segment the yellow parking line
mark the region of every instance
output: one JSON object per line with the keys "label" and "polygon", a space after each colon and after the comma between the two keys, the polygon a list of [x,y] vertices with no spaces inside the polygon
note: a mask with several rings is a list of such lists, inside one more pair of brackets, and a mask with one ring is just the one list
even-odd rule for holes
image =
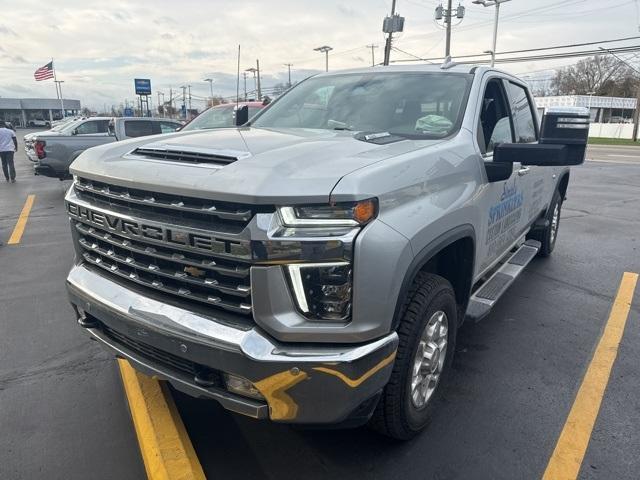
{"label": "yellow parking line", "polygon": [[119,366],[135,429],[148,478],[152,480],[198,480],[206,478],[173,400],[165,384],[135,371],[126,360],[118,359]]}
{"label": "yellow parking line", "polygon": [[625,272],[621,282],[605,328],[590,363],[570,412],[544,474],[543,480],[575,480],[579,473],[580,469],[600,407],[602,400],[624,331],[634,292],[638,278],[638,274]]}
{"label": "yellow parking line", "polygon": [[19,244],[25,229],[29,215],[33,205],[35,199],[35,195],[29,194],[27,198],[14,229],[10,238],[8,242],[9,245]]}

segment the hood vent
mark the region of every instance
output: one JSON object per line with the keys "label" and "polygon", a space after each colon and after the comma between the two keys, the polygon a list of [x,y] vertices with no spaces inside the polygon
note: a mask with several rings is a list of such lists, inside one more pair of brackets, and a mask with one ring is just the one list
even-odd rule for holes
{"label": "hood vent", "polygon": [[216,152],[209,152],[205,149],[199,150],[181,147],[171,148],[150,147],[145,147],[136,148],[129,155],[141,156],[152,159],[161,160],[199,165],[208,165],[223,166],[234,162],[243,157],[250,156],[243,152],[232,152],[228,151]]}

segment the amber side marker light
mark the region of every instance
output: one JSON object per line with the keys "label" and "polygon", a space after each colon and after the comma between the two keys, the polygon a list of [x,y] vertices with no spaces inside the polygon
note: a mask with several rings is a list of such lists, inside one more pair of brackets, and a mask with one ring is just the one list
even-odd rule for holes
{"label": "amber side marker light", "polygon": [[358,223],[363,224],[368,222],[376,216],[376,212],[377,208],[376,202],[372,199],[368,199],[357,203],[353,211],[353,217]]}

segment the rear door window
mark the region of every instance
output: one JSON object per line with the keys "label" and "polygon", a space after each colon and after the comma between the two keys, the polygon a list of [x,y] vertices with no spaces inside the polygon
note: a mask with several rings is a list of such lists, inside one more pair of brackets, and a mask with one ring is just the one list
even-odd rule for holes
{"label": "rear door window", "polygon": [[154,134],[153,127],[153,122],[149,120],[125,120],[125,136],[131,138],[145,136]]}

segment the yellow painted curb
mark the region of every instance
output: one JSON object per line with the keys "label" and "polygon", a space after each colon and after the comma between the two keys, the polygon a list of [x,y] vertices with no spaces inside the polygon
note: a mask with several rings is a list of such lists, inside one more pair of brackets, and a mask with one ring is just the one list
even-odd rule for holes
{"label": "yellow painted curb", "polygon": [[165,384],[135,371],[126,360],[118,359],[122,379],[147,475],[150,480],[198,480],[206,478],[173,400]]}

